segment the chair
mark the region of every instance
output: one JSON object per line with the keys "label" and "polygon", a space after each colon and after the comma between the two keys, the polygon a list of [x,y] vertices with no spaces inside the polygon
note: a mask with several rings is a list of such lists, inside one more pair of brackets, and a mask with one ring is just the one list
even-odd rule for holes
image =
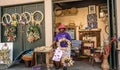
{"label": "chair", "polygon": [[82,42],[81,40],[72,40],[71,43],[72,43],[71,50],[71,55],[77,57],[79,57],[80,53],[81,46]]}
{"label": "chair", "polygon": [[96,49],[95,48],[93,55],[90,55],[90,59],[89,60],[92,65],[94,65],[95,62],[101,62],[101,58],[102,56],[100,50]]}

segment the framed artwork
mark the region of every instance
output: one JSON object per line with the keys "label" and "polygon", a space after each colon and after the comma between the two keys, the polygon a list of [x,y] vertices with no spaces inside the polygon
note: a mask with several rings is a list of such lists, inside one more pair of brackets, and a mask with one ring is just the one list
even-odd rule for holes
{"label": "framed artwork", "polygon": [[89,29],[98,28],[97,17],[97,15],[95,14],[88,14],[87,16],[87,20]]}
{"label": "framed artwork", "polygon": [[105,4],[100,4],[99,7],[99,18],[101,18],[108,14],[107,5]]}
{"label": "framed artwork", "polygon": [[70,35],[70,36],[72,40],[76,39],[76,35],[75,37],[76,33],[75,28],[68,28],[67,30]]}
{"label": "framed artwork", "polygon": [[95,14],[96,12],[96,6],[94,5],[89,5],[88,8],[88,13],[91,14]]}

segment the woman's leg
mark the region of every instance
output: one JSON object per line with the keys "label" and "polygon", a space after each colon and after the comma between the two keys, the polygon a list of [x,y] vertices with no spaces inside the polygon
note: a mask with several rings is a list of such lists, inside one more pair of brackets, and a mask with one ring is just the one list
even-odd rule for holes
{"label": "woman's leg", "polygon": [[54,61],[54,65],[56,69],[59,69],[60,67],[60,61]]}

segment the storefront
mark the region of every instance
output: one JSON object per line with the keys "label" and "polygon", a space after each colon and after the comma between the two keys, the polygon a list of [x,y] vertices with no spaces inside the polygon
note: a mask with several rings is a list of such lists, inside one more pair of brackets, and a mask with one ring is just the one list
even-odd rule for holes
{"label": "storefront", "polygon": [[[38,26],[38,27],[40,30],[40,39],[36,40],[38,41],[32,42],[31,43],[26,39],[28,38],[26,33],[28,25],[18,25],[17,28],[16,39],[14,42],[13,49],[14,55],[13,53],[14,60],[20,52],[28,49],[32,49],[37,47],[40,46],[45,46],[43,45],[49,46],[51,45],[53,38],[53,33],[54,35],[57,31],[56,27],[58,26],[58,23],[62,23],[66,25],[67,26],[69,31],[74,31],[70,33],[73,40],[80,40],[85,43],[89,41],[90,41],[89,44],[92,44],[96,49],[96,47],[99,48],[102,46],[103,46],[103,41],[107,39],[111,39],[114,36],[120,36],[116,34],[120,34],[119,33],[119,27],[115,27],[120,25],[115,22],[119,19],[119,16],[117,16],[117,20],[116,17],[116,8],[115,3],[119,3],[113,0],[99,0],[101,1],[95,0],[91,1],[87,0],[72,0],[68,1],[58,0],[53,1],[51,0],[27,0],[19,1],[13,0],[15,1],[9,1],[5,0],[0,2],[1,8],[0,6],[0,11],[1,21],[3,20],[2,18],[4,14],[8,13],[11,15],[15,13],[23,13],[27,12],[28,17],[30,12],[30,14],[34,14],[37,10],[38,11],[42,12],[43,15],[42,16],[43,20],[42,21]],[[111,52],[109,59],[110,64],[111,68],[115,69],[118,67],[117,64],[117,51],[116,53],[117,44],[113,43],[112,46],[113,46]],[[6,42],[7,40],[4,36],[5,27],[2,24],[1,27],[1,42]],[[82,54],[90,55],[89,50],[90,49],[83,49],[83,46],[82,49]],[[33,15],[34,20],[39,20],[36,15],[35,19]],[[119,10],[117,4],[117,11]],[[27,17],[28,20],[31,18]],[[118,12],[117,15],[119,15],[120,14]],[[32,20],[30,23],[32,24]],[[94,15],[89,15],[92,14]],[[90,24],[93,23],[95,24]],[[92,18],[92,22],[91,20]]]}

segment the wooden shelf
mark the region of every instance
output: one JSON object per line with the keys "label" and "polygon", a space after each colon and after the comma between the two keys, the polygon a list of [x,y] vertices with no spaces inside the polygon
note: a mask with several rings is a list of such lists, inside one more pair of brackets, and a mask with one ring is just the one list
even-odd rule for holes
{"label": "wooden shelf", "polygon": [[96,37],[96,41],[95,39],[96,43],[96,47],[100,47],[101,45],[100,46],[101,42],[101,38],[100,33],[101,33],[101,29],[92,29],[88,30],[82,29],[83,30],[79,30],[79,39],[83,41],[83,36],[84,38],[87,34],[89,37]]}

